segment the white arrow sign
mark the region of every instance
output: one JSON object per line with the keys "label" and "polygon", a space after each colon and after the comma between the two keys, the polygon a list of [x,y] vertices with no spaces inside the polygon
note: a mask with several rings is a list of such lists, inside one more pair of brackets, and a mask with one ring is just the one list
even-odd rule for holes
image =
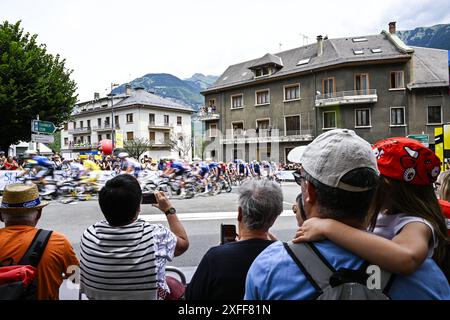
{"label": "white arrow sign", "polygon": [[54,138],[53,135],[44,135],[32,134],[31,139],[32,142],[43,143],[52,143],[54,142]]}

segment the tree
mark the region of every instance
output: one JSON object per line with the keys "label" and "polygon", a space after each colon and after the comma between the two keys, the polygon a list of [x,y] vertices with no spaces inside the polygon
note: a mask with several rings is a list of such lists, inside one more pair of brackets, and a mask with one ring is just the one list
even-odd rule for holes
{"label": "tree", "polygon": [[126,140],[124,143],[124,148],[127,153],[132,157],[136,159],[139,159],[142,154],[150,149],[153,145],[153,144],[150,140],[142,138],[135,138],[137,139],[130,140]]}
{"label": "tree", "polygon": [[59,130],[53,134],[54,138],[54,142],[49,144],[48,145],[48,146],[52,151],[56,153],[60,153],[61,147],[61,131]]}
{"label": "tree", "polygon": [[172,135],[168,141],[165,142],[169,144],[171,150],[176,152],[178,153],[180,158],[184,159],[188,158],[192,148],[192,143],[191,139],[184,139],[182,135],[178,137],[173,134]]}
{"label": "tree", "polygon": [[77,100],[76,89],[76,83],[70,77],[73,71],[65,68],[65,60],[58,55],[54,56],[48,53],[45,45],[36,43],[37,34],[31,35],[23,30],[20,26],[20,21],[15,24],[11,24],[5,21],[0,26],[0,150],[7,150],[10,145],[23,141],[29,141],[31,136],[31,120],[39,115],[41,120],[53,122],[57,127],[70,118],[73,107]]}

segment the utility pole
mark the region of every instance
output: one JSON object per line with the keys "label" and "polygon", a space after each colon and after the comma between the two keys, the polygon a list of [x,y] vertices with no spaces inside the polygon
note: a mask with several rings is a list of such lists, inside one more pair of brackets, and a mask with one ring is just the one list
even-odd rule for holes
{"label": "utility pole", "polygon": [[[40,155],[39,142],[38,140],[36,143],[36,147],[35,151],[36,150],[38,155]],[[40,120],[39,115],[40,114],[37,114],[36,119],[39,120]],[[39,136],[39,133],[38,134]]]}
{"label": "utility pole", "polygon": [[112,146],[112,150],[114,153],[115,143],[115,130],[114,113],[114,95],[112,92],[114,87],[119,85],[111,82],[111,90],[110,94],[111,100],[111,132]]}

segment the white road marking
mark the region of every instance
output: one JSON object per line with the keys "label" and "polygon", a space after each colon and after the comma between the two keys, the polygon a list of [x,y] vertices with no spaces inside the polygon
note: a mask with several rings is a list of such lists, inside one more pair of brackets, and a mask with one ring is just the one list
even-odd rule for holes
{"label": "white road marking", "polygon": [[[233,219],[237,219],[237,212],[204,212],[200,213],[177,213],[178,219],[183,221],[200,220],[214,220]],[[156,214],[152,215],[141,215],[138,217],[146,221],[153,222],[160,222],[167,221],[165,214]],[[284,210],[280,216],[286,217],[287,216],[294,216],[293,210]]]}

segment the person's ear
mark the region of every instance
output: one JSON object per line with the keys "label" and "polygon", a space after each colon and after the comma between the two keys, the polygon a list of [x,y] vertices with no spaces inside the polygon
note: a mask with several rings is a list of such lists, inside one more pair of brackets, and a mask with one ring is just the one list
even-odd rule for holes
{"label": "person's ear", "polygon": [[317,196],[316,191],[314,186],[311,182],[307,181],[306,182],[306,187],[307,193],[305,196],[304,201],[310,204],[314,204],[316,202]]}
{"label": "person's ear", "polygon": [[240,207],[238,207],[238,217],[237,219],[240,223],[242,220],[242,208]]}
{"label": "person's ear", "polygon": [[38,209],[37,211],[36,222],[40,220],[39,219],[41,218],[42,209]]}

